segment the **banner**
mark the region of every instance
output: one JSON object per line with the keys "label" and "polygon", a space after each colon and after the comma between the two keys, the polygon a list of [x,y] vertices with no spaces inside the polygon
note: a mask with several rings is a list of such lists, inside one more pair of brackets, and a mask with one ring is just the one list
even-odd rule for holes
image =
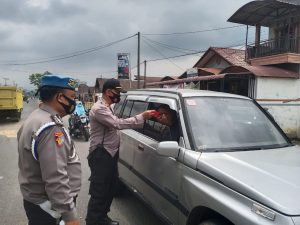
{"label": "banner", "polygon": [[118,53],[118,79],[129,79],[129,70],[130,72],[129,66],[129,62],[130,54],[128,53]]}

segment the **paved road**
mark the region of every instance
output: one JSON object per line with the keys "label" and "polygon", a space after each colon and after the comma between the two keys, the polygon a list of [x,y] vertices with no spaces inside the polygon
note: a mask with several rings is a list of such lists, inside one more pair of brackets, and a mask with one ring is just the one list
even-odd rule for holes
{"label": "paved road", "polygon": [[[37,102],[31,102],[28,104],[25,103],[21,121],[17,123],[15,122],[0,122],[0,225],[26,225],[26,219],[22,204],[22,198],[19,189],[17,177],[18,170],[17,161],[17,147],[16,136],[18,128],[19,128],[24,120],[36,106]],[[114,200],[112,206],[110,214],[111,217],[120,221],[122,225],[163,225],[163,223],[142,203],[128,192],[125,196]],[[89,171],[86,159],[88,146],[88,143],[83,141],[77,140],[76,145],[78,153],[82,161],[83,177],[83,185],[78,200],[78,210],[83,224],[85,224],[86,207],[88,202],[88,181]]]}

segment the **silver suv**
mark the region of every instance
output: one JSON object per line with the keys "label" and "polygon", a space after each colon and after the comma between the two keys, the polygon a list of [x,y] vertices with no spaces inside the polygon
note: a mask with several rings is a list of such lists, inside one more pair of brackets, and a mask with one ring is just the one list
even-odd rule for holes
{"label": "silver suv", "polygon": [[[120,117],[125,118],[133,116],[147,109],[156,109],[162,104],[167,105],[176,112],[177,129],[169,128],[154,119],[145,121],[144,126],[137,129],[127,129],[121,131],[121,138],[119,168],[120,180],[140,197],[168,223],[182,225],[223,225],[227,224],[246,225],[300,225],[300,148],[293,145],[270,115],[253,100],[246,97],[216,92],[190,90],[156,89],[129,91],[115,107],[115,113]],[[164,140],[166,129],[170,136],[175,133],[179,137]]]}

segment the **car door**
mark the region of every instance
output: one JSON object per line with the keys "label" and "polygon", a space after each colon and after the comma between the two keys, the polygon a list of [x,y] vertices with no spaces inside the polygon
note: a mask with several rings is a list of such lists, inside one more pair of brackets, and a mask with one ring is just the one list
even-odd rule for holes
{"label": "car door", "polygon": [[[135,153],[135,149],[138,144],[136,139],[138,139],[142,137],[141,131],[144,125],[140,125],[142,126],[135,129],[125,129],[120,131],[120,138],[119,161],[119,176],[122,181],[126,184],[134,188],[136,184],[137,179],[132,171],[134,161]],[[119,117],[124,118],[128,118],[139,114],[147,109],[148,105],[146,101],[147,96],[143,96],[129,95],[124,102],[122,111],[118,115]]]}
{"label": "car door", "polygon": [[[160,124],[149,124],[157,127],[157,130],[149,132],[148,128],[145,125],[143,131],[144,136],[140,138],[136,138],[137,143],[134,147],[135,151],[134,164],[134,170],[140,181],[136,188],[147,200],[150,205],[160,213],[161,213],[164,218],[172,223],[176,223],[178,216],[178,211],[181,207],[178,200],[178,196],[180,187],[180,172],[181,163],[174,158],[170,157],[164,157],[157,154],[157,148],[159,141],[160,133],[158,133]],[[176,99],[171,99],[155,97],[150,97],[147,101],[151,104],[158,104],[163,103],[168,105],[177,111]]]}

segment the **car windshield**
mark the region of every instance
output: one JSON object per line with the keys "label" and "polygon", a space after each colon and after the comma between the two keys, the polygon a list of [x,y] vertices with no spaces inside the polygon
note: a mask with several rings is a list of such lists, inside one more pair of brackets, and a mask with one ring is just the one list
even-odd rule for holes
{"label": "car windshield", "polygon": [[187,115],[196,147],[198,151],[233,151],[267,149],[288,146],[289,144],[282,134],[255,103],[250,100],[244,99],[220,97],[195,97],[191,98],[186,98],[185,103],[187,110]]}

